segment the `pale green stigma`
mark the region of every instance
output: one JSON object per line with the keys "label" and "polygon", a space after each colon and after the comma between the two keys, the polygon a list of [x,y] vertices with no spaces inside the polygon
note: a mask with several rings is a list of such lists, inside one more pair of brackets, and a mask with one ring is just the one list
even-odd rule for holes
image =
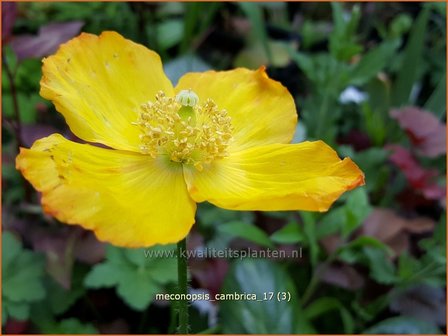
{"label": "pale green stigma", "polygon": [[186,121],[190,120],[194,126],[196,119],[194,108],[199,102],[199,98],[197,94],[190,89],[186,90],[183,90],[178,93],[176,97],[176,100],[181,106],[178,113],[182,119]]}
{"label": "pale green stigma", "polygon": [[183,106],[186,106],[193,107],[197,105],[199,101],[199,97],[198,96],[195,92],[190,89],[186,90],[183,90],[178,93],[175,100]]}

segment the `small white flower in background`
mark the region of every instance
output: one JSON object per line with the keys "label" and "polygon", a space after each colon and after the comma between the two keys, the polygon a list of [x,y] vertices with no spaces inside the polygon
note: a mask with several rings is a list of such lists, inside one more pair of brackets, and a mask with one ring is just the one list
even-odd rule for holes
{"label": "small white flower in background", "polygon": [[[197,300],[195,301],[191,301],[191,305],[197,309],[201,315],[207,315],[208,317],[208,328],[213,327],[217,325],[218,317],[218,307],[209,300]],[[205,289],[197,289],[189,288],[189,293],[192,294],[205,294],[210,293]]]}
{"label": "small white flower in background", "polygon": [[349,86],[340,94],[339,99],[340,103],[345,104],[352,103],[359,104],[365,101],[368,97],[366,93],[361,91],[355,87],[351,86]]}
{"label": "small white flower in background", "polygon": [[342,16],[342,18],[343,18],[345,22],[349,22],[350,21],[352,16],[351,12],[344,12]]}
{"label": "small white flower in background", "polygon": [[415,102],[417,99],[418,95],[419,95],[422,88],[422,84],[420,83],[415,83],[412,87],[410,95],[410,100],[411,102]]}

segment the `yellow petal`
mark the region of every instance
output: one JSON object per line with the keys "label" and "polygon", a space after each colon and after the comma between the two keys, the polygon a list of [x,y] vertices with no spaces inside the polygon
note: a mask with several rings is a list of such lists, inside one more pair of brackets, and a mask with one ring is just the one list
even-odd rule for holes
{"label": "yellow petal", "polygon": [[356,165],[348,157],[341,161],[334,150],[321,141],[288,145],[276,144],[253,148],[233,154],[228,157],[213,163],[209,168],[197,173],[192,169],[184,168],[184,172],[191,197],[197,202],[208,201],[222,208],[240,210],[263,210],[267,211],[288,210],[326,211],[337,198],[344,192],[364,184],[364,175]]}
{"label": "yellow petal", "polygon": [[175,88],[176,92],[186,89],[191,89],[198,94],[200,101],[204,101],[208,98],[212,98],[219,108],[227,110],[228,114],[232,119],[232,124],[235,130],[233,143],[228,151],[235,151],[256,146],[277,143],[289,143],[293,137],[297,121],[297,114],[294,101],[287,89],[279,83],[269,78],[263,67],[256,71],[239,68],[234,70],[218,72],[212,71],[201,73],[189,73],[183,76]]}
{"label": "yellow petal", "polygon": [[57,110],[64,116],[73,133],[84,140],[104,144],[116,149],[137,150],[140,142],[138,128],[131,124],[138,119],[137,110],[141,104],[154,99],[155,95],[159,90],[163,90],[168,95],[173,95],[172,85],[163,72],[162,64],[158,55],[141,45],[132,42],[113,32],[105,32],[98,36],[84,33],[62,45],[55,55],[46,58],[43,62],[43,77],[41,81],[41,96],[54,102]]}
{"label": "yellow petal", "polygon": [[177,242],[185,237],[193,225],[196,206],[188,194],[180,165],[170,165],[136,153],[106,149],[75,143],[67,140],[57,134],[35,142],[31,149],[22,149],[16,160],[16,166],[38,191],[42,192],[42,204],[45,212],[68,224],[77,224],[94,231],[99,239],[119,246],[140,247]]}

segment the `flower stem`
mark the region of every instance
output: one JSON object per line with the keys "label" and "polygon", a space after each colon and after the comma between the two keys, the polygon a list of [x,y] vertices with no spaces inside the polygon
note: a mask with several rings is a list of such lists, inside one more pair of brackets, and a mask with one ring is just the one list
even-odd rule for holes
{"label": "flower stem", "polygon": [[[179,315],[178,324],[178,334],[187,334],[189,325],[188,306],[188,301],[186,300],[187,288],[187,267],[186,244],[186,238],[181,241],[177,243],[178,272],[178,292],[182,298],[178,302],[178,317]],[[186,299],[182,299],[183,296]]]}
{"label": "flower stem", "polygon": [[15,136],[17,141],[18,153],[20,146],[23,146],[22,135],[21,123],[19,107],[18,96],[15,83],[15,72],[11,69],[6,57],[6,55],[2,54],[2,63],[9,82],[9,86],[12,99],[12,105],[14,116],[14,126]]}
{"label": "flower stem", "polygon": [[[313,274],[307,287],[302,297],[302,307],[305,307],[307,305],[314,294],[320,282],[319,277],[318,271],[314,268]],[[326,268],[337,258],[337,254],[338,250],[336,250],[336,251],[330,254],[325,261],[321,264],[320,268],[320,272],[321,272]]]}
{"label": "flower stem", "polygon": [[[15,81],[15,76],[17,68],[17,64],[13,69],[10,65],[4,52],[2,52],[2,61],[3,67],[9,82],[9,86],[10,92],[12,99],[12,107],[14,116],[14,120],[11,124],[16,140],[17,149],[17,153],[21,152],[20,151],[20,147],[24,146],[20,113],[17,88]],[[30,204],[32,200],[32,192],[31,185],[22,178],[22,182],[25,193],[25,201]]]}
{"label": "flower stem", "polygon": [[325,129],[325,127],[328,122],[327,117],[328,105],[329,99],[328,94],[325,90],[318,114],[318,122],[315,137],[319,139],[324,137],[323,133]]}

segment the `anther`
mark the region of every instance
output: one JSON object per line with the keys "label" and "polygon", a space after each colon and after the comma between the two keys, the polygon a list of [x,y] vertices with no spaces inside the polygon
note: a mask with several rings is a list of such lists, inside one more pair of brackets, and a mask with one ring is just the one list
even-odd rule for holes
{"label": "anther", "polygon": [[227,148],[232,140],[232,130],[231,119],[225,110],[220,110],[213,100],[207,99],[203,104],[199,106],[199,97],[191,90],[182,90],[175,98],[167,97],[163,92],[159,92],[153,101],[141,105],[139,119],[131,124],[140,128],[141,132],[139,139],[141,143],[140,151],[154,158],[161,154],[167,154],[171,161],[193,166],[198,170],[205,169],[204,165],[227,156]]}

